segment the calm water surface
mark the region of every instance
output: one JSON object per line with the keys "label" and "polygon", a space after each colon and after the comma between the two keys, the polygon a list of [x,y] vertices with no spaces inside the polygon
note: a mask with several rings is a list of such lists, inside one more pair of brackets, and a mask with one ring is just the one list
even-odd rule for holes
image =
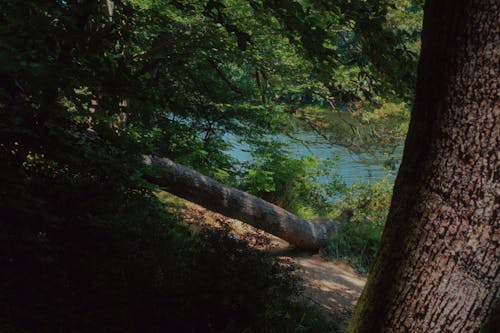
{"label": "calm water surface", "polygon": [[[323,138],[319,137],[313,133],[305,132],[300,132],[292,136],[298,138],[301,142],[284,135],[265,136],[266,139],[281,143],[292,156],[297,158],[311,156],[315,156],[319,158],[333,158],[335,162],[331,171],[340,176],[343,182],[351,186],[355,181],[372,182],[386,178],[393,180],[396,174],[398,165],[393,171],[383,167],[381,161],[389,159],[381,153],[376,153],[375,156],[368,154],[356,154],[349,150],[343,147],[332,145]],[[227,151],[231,156],[240,162],[251,161],[253,156],[250,154],[251,146],[233,135],[227,134],[225,138],[233,147]],[[402,152],[402,145],[391,157],[400,161]],[[323,180],[321,176],[317,181],[322,182],[326,181],[326,176]],[[303,143],[307,141],[307,145]]]}

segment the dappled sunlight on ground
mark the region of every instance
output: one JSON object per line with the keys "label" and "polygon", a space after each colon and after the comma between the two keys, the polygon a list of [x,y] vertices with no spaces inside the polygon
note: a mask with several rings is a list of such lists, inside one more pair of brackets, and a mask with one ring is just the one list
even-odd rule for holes
{"label": "dappled sunlight on ground", "polygon": [[351,267],[344,263],[340,262],[326,260],[319,255],[307,251],[303,251],[290,246],[286,242],[279,240],[272,240],[276,247],[266,250],[272,254],[281,257],[291,259],[299,268],[299,272],[304,280],[304,297],[324,309],[326,313],[334,319],[341,321],[341,326],[345,327],[353,311],[355,305],[366,282],[366,278],[361,276]]}
{"label": "dappled sunlight on ground", "polygon": [[299,257],[292,257],[292,260],[298,264],[301,268],[305,282],[305,295],[313,300],[321,306],[330,311],[338,312],[345,316],[349,317],[366,281],[365,278],[361,277],[351,270],[347,271],[343,269],[344,264],[337,264],[339,263],[324,260],[318,256],[313,256],[309,258]]}

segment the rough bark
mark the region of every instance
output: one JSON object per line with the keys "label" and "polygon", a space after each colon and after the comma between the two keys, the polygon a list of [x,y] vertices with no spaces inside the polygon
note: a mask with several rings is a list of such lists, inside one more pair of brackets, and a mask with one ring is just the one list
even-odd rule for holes
{"label": "rough bark", "polygon": [[357,333],[390,332],[478,332],[481,326],[496,315],[500,282],[500,226],[498,215],[500,186],[498,180],[500,105],[500,2],[496,0],[432,0],[426,2],[421,56],[418,75],[416,97],[402,163],[396,182],[391,206],[381,246],[370,274],[368,282],[358,303],[348,331]]}
{"label": "rough bark", "polygon": [[340,223],[350,218],[351,211],[345,211],[339,218],[328,220],[323,223],[316,221],[303,219],[273,204],[247,193],[220,183],[193,170],[167,159],[153,156],[144,156],[145,165],[156,167],[156,171],[149,176],[150,181],[164,187],[169,192],[229,217],[234,218],[281,238],[298,247],[306,249],[318,249],[324,246],[329,237],[337,230]]}

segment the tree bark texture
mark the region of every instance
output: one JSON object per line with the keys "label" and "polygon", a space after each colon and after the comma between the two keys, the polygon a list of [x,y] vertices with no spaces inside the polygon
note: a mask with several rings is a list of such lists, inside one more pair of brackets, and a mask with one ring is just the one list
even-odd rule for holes
{"label": "tree bark texture", "polygon": [[148,177],[150,181],[164,187],[169,192],[229,217],[237,219],[276,236],[298,247],[306,249],[318,249],[324,246],[329,237],[337,230],[341,222],[346,220],[351,216],[349,211],[344,212],[341,217],[321,223],[313,220],[305,220],[273,204],[247,193],[220,183],[193,170],[167,159],[153,156],[144,156],[145,165],[156,167],[157,172]]}
{"label": "tree bark texture", "polygon": [[358,333],[395,332],[478,332],[487,321],[497,315],[500,283],[500,226],[498,214],[500,188],[498,180],[499,163],[500,85],[500,2],[496,0],[428,0],[425,5],[424,25],[415,101],[402,163],[396,181],[392,203],[381,245],[366,286],[358,303],[348,331]]}

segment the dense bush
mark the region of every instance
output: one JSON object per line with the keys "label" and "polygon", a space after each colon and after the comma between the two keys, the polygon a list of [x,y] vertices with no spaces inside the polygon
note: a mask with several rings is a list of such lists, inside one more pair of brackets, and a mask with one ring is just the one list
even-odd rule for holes
{"label": "dense bush", "polygon": [[[337,175],[331,172],[333,160],[319,159],[314,156],[298,158],[290,157],[291,153],[283,149],[279,143],[271,142],[260,142],[256,149],[252,152],[253,160],[245,165],[245,172],[237,186],[248,192],[284,208],[297,215],[307,218],[311,218],[321,215],[325,215],[331,208],[331,197],[345,187]],[[317,181],[321,176],[322,182]]]}
{"label": "dense bush", "polygon": [[[169,213],[140,180],[123,182],[125,174],[113,165],[103,167],[100,174],[68,165],[62,166],[39,156],[30,158],[16,182],[5,182],[1,192],[0,263],[2,270],[0,277],[0,328],[2,332],[176,332],[267,332],[321,331],[325,326],[318,313],[295,302],[300,290],[300,282],[289,263],[268,257],[225,235],[207,230],[193,235],[177,222],[177,217]],[[95,164],[90,162],[85,169],[94,170]]]}
{"label": "dense bush", "polygon": [[375,183],[356,183],[345,191],[337,201],[337,208],[341,209],[346,208],[352,209],[354,214],[349,221],[341,225],[340,229],[331,239],[325,249],[327,254],[336,258],[345,260],[362,273],[367,273],[369,269],[375,254],[379,247],[381,237],[390,203],[392,191],[392,183],[387,180],[383,180]]}

